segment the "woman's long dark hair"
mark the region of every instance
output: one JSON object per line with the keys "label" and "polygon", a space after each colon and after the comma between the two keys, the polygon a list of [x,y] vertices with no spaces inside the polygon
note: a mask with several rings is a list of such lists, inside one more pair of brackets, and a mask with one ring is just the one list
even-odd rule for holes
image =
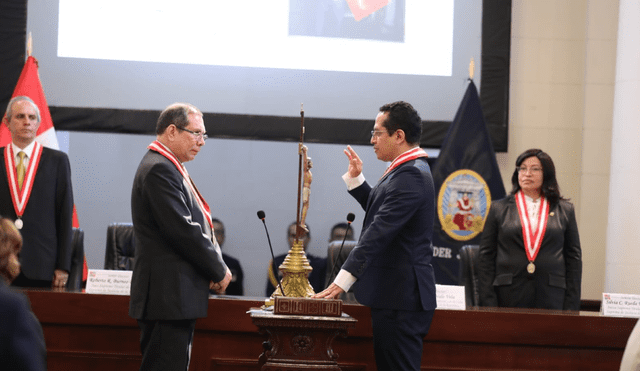
{"label": "woman's long dark hair", "polygon": [[543,171],[543,182],[541,188],[542,195],[547,199],[551,206],[555,205],[563,198],[560,193],[560,189],[556,177],[556,173],[554,164],[550,156],[545,152],[540,149],[529,149],[522,153],[516,160],[516,167],[512,176],[512,190],[510,194],[514,195],[521,189],[518,180],[518,169],[526,159],[534,156],[538,158],[541,163]]}
{"label": "woman's long dark hair", "polygon": [[0,218],[0,280],[5,280],[8,284],[16,277],[20,269],[19,265],[14,265],[11,260],[11,255],[18,255],[22,246],[22,238],[20,233],[15,227],[13,222],[6,218]]}

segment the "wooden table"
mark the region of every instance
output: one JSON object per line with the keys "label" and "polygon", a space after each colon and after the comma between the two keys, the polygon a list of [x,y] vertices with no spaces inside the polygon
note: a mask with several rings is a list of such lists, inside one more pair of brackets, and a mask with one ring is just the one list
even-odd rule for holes
{"label": "wooden table", "polygon": [[[637,320],[632,318],[603,317],[590,311],[577,314],[550,311],[483,309],[464,310],[436,310],[429,335],[425,338],[422,370],[618,370],[626,342]],[[139,331],[136,321],[128,316],[129,296],[97,295],[78,293],[56,293],[45,291],[26,291],[34,312],[42,324],[47,344],[49,371],[65,370],[138,370],[140,364]],[[211,298],[209,304],[208,317],[197,321],[190,370],[258,370],[258,358],[263,351],[262,344],[267,338],[253,323],[248,311],[263,304],[264,298]],[[342,370],[375,370],[369,308],[358,305],[344,305],[343,311],[356,320],[355,328],[349,330],[346,338],[335,338],[332,349],[339,355],[338,364]]]}

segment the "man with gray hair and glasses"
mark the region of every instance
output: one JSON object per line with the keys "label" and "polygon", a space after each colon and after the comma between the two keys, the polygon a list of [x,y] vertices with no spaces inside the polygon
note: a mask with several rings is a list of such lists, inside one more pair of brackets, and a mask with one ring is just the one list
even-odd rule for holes
{"label": "man with gray hair and glasses", "polygon": [[142,355],[141,370],[188,370],[191,347],[196,320],[207,316],[210,289],[218,293],[224,293],[233,276],[224,262],[219,245],[215,237],[210,208],[190,177],[184,164],[194,159],[205,144],[206,135],[202,112],[190,104],[177,103],[169,106],[161,113],[156,126],[156,140],[152,142],[140,163],[134,178],[131,199],[132,219],[136,246],[134,267],[132,276],[129,315],[138,321],[141,332],[140,342]]}

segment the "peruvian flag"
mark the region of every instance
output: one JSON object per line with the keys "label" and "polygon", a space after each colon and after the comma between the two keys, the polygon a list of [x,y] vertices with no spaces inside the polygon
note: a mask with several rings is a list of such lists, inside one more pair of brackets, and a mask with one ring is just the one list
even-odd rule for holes
{"label": "peruvian flag", "polygon": [[[22,71],[12,96],[12,98],[18,96],[26,96],[32,99],[40,110],[41,120],[37,133],[36,140],[44,146],[53,149],[59,150],[59,145],[46,99],[39,77],[38,70],[38,62],[34,57],[29,56]],[[6,125],[0,125],[0,148],[1,148],[11,143],[11,135]],[[73,216],[73,227],[78,228],[79,224],[75,207],[74,205]],[[83,281],[86,281],[88,270],[85,256],[83,271]]]}
{"label": "peruvian flag", "polygon": [[390,0],[347,0],[347,3],[356,21],[359,21],[387,5]]}

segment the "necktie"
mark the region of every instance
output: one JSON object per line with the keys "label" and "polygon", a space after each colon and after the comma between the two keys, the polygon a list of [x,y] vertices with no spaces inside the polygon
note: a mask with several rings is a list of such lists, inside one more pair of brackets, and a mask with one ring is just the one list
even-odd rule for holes
{"label": "necktie", "polygon": [[25,174],[25,165],[24,160],[26,156],[26,154],[22,151],[18,152],[19,161],[16,168],[19,188],[22,189],[22,185],[24,180]]}

